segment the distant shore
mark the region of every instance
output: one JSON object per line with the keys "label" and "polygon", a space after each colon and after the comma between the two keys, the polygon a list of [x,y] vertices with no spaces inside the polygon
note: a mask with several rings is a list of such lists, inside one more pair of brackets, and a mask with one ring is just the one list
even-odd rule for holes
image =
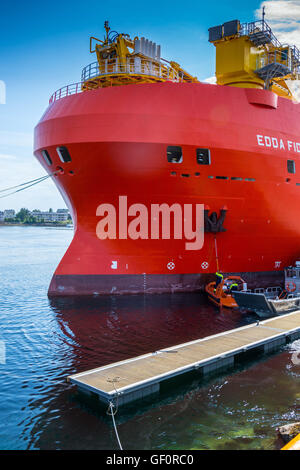
{"label": "distant shore", "polygon": [[73,224],[69,222],[70,223],[60,222],[54,222],[28,223],[14,222],[16,223],[10,222],[0,222],[0,227],[7,226],[18,226],[29,227],[27,226],[34,227],[64,227],[73,228]]}

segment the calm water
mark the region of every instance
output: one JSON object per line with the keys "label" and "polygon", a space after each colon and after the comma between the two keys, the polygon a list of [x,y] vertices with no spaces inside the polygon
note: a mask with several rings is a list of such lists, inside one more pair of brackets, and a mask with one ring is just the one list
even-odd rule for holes
{"label": "calm water", "polygon": [[[6,346],[6,361],[0,365],[0,449],[118,449],[117,443],[108,416],[80,402],[73,386],[66,383],[67,375],[236,327],[256,320],[255,316],[244,316],[238,311],[227,311],[220,313],[199,294],[111,297],[91,300],[73,299],[50,302],[46,295],[51,276],[72,237],[71,230],[34,227],[0,227],[0,361],[4,362],[2,345]],[[300,366],[292,363],[292,353],[300,349],[300,342],[296,341],[276,355],[268,356],[266,360],[253,362],[243,369],[202,382],[193,381],[175,389],[150,405],[138,404],[116,415],[120,438],[125,449],[276,449],[276,429],[278,425],[300,420]]]}

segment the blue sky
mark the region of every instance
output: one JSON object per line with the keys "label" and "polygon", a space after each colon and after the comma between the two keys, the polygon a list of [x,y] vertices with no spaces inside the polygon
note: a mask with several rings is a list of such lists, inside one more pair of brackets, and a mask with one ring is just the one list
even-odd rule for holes
{"label": "blue sky", "polygon": [[[81,68],[97,59],[89,51],[89,36],[101,37],[104,33],[103,22],[108,19],[113,30],[128,33],[132,36],[144,36],[162,45],[162,57],[179,62],[188,71],[202,80],[214,75],[215,65],[215,54],[214,47],[208,43],[208,28],[232,19],[239,19],[243,22],[254,20],[256,11],[265,3],[272,22],[276,23],[280,34],[286,31],[294,32],[295,43],[298,37],[300,13],[300,1],[285,0],[261,1],[216,0],[212,2],[203,1],[161,0],[123,2],[119,0],[112,2],[90,0],[86,2],[47,0],[43,2],[17,0],[1,5],[0,80],[6,83],[6,104],[0,104],[0,189],[44,175],[44,171],[36,161],[32,153],[32,143],[33,129],[47,107],[49,96],[57,89],[67,84],[80,81]],[[51,180],[16,195],[0,200],[0,209],[25,207],[43,209],[64,207],[64,203]]]}

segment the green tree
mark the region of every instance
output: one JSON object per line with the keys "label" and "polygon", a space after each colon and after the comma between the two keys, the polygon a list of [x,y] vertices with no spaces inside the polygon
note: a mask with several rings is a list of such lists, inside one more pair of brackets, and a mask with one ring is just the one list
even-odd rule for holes
{"label": "green tree", "polygon": [[16,215],[17,222],[18,221],[23,222],[23,223],[27,221],[27,220],[30,216],[30,212],[29,210],[25,208],[21,208],[19,212]]}

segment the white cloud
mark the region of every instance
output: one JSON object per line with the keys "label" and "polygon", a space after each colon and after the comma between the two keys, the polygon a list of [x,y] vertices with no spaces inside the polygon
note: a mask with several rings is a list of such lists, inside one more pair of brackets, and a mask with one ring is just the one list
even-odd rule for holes
{"label": "white cloud", "polygon": [[203,80],[205,83],[214,84],[216,84],[216,76],[211,76],[213,77],[209,77]]}
{"label": "white cloud", "polygon": [[300,0],[267,0],[262,2],[259,9],[255,13],[257,19],[260,19],[262,14],[262,8],[265,7],[265,20],[271,27],[278,40],[282,43],[287,43],[291,45],[295,45],[300,48]]}
{"label": "white cloud", "polygon": [[300,101],[300,81],[298,80],[286,80],[287,84],[291,91],[293,96],[298,104]]}

